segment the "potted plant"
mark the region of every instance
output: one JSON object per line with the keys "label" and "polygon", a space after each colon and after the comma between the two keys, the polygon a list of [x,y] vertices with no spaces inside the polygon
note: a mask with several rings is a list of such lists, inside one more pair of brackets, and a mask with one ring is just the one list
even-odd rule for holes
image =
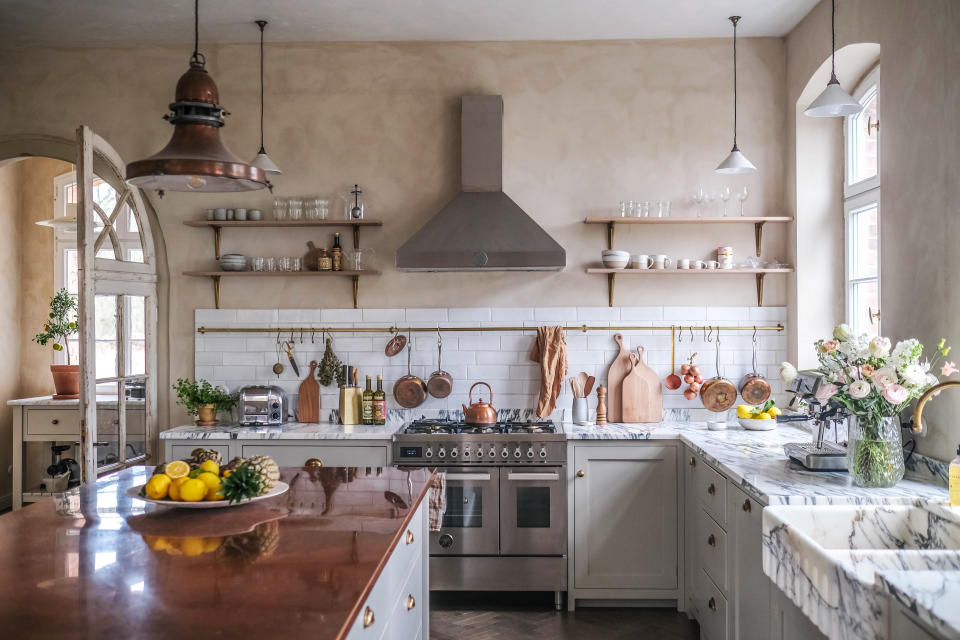
{"label": "potted plant", "polygon": [[[849,411],[848,428],[847,462],[854,484],[867,487],[891,487],[904,476],[904,464],[900,414],[925,391],[940,381],[934,370],[938,360],[947,356],[951,350],[942,339],[938,344],[933,358],[924,358],[924,347],[915,339],[902,340],[894,345],[885,337],[855,336],[847,325],[836,326],[831,340],[818,340],[815,345],[820,366],[814,370],[824,376],[825,382],[817,393],[817,399],[824,403],[840,404]],[[780,375],[789,383],[796,375],[796,368],[784,362]],[[958,371],[953,362],[944,362],[939,370],[940,376],[947,377]]]}
{"label": "potted plant", "polygon": [[185,407],[189,413],[195,417],[197,426],[211,426],[217,424],[216,416],[218,411],[226,411],[232,409],[236,403],[237,397],[220,388],[216,387],[206,380],[188,380],[180,378],[173,387],[177,395],[177,403]]}
{"label": "potted plant", "polygon": [[51,310],[42,332],[35,336],[34,341],[43,346],[50,344],[55,352],[66,351],[67,365],[51,365],[51,371],[54,381],[56,393],[53,399],[75,399],[79,397],[79,365],[73,364],[68,346],[68,337],[78,333],[79,327],[76,315],[78,308],[77,300],[63,288],[55,294],[50,303]]}

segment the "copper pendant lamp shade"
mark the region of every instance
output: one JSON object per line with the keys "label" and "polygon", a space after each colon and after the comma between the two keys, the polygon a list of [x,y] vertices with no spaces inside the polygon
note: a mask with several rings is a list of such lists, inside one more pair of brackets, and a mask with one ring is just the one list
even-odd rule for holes
{"label": "copper pendant lamp shade", "polygon": [[[197,27],[195,21],[195,46],[189,70],[181,76],[176,87],[175,100],[170,106],[171,114],[164,116],[174,127],[174,133],[166,147],[151,157],[127,164],[126,177],[128,184],[142,188],[166,191],[232,192],[257,190],[269,186],[264,171],[241,160],[226,148],[220,137],[220,128],[224,126],[223,116],[228,112],[219,104],[219,94],[216,84],[205,68],[205,58],[197,51],[196,40]],[[198,8],[198,2],[195,6],[195,19]]]}

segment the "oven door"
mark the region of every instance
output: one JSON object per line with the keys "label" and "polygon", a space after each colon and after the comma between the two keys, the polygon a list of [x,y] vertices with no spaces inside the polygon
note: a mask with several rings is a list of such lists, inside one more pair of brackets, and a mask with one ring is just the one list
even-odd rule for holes
{"label": "oven door", "polygon": [[506,555],[538,556],[553,555],[566,555],[566,512],[567,508],[565,472],[563,467],[538,467],[534,469],[527,467],[505,467],[500,469],[501,534],[501,554]]}
{"label": "oven door", "polygon": [[440,468],[446,474],[446,510],[442,518],[441,531],[430,533],[430,556],[477,555],[497,555],[499,551],[499,477],[496,467]]}

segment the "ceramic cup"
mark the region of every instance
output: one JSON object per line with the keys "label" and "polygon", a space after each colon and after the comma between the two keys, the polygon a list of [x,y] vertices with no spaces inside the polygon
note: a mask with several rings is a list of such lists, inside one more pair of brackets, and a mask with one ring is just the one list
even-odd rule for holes
{"label": "ceramic cup", "polygon": [[214,219],[216,220],[223,221],[227,219],[227,210],[224,208],[216,208],[214,211]]}
{"label": "ceramic cup", "polygon": [[214,220],[215,218],[215,209],[207,209],[206,212],[206,220]]}
{"label": "ceramic cup", "polygon": [[647,270],[651,268],[654,262],[652,258],[645,254],[633,254],[631,257],[631,267],[635,269]]}
{"label": "ceramic cup", "polygon": [[258,221],[262,219],[262,211],[258,209],[252,209],[247,212],[248,219],[254,221]]}
{"label": "ceramic cup", "polygon": [[247,220],[248,214],[247,209],[243,208],[236,208],[235,211],[235,220],[242,221]]}
{"label": "ceramic cup", "polygon": [[230,221],[235,219],[235,210],[233,209],[227,209],[226,212],[226,220]]}
{"label": "ceramic cup", "polygon": [[572,419],[575,424],[582,425],[586,424],[588,421],[588,409],[587,398],[574,397],[572,407]]}
{"label": "ceramic cup", "polygon": [[691,263],[690,259],[683,258],[678,260],[677,268],[686,270],[690,269]]}
{"label": "ceramic cup", "polygon": [[691,268],[698,270],[704,269],[705,267],[705,262],[701,260],[696,260],[691,262]]}
{"label": "ceramic cup", "polygon": [[654,269],[664,269],[669,268],[672,264],[671,259],[665,255],[659,254],[654,257],[654,261],[653,266]]}
{"label": "ceramic cup", "polygon": [[705,261],[705,268],[708,269],[713,270],[711,269],[716,269],[718,265],[717,261],[711,260],[707,260],[709,261]]}

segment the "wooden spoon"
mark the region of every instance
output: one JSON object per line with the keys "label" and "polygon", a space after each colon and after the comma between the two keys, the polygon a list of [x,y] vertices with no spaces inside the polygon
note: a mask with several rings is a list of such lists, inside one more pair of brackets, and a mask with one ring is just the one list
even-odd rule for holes
{"label": "wooden spoon", "polygon": [[595,376],[588,376],[586,382],[584,389],[584,397],[589,396],[592,390],[595,383]]}

